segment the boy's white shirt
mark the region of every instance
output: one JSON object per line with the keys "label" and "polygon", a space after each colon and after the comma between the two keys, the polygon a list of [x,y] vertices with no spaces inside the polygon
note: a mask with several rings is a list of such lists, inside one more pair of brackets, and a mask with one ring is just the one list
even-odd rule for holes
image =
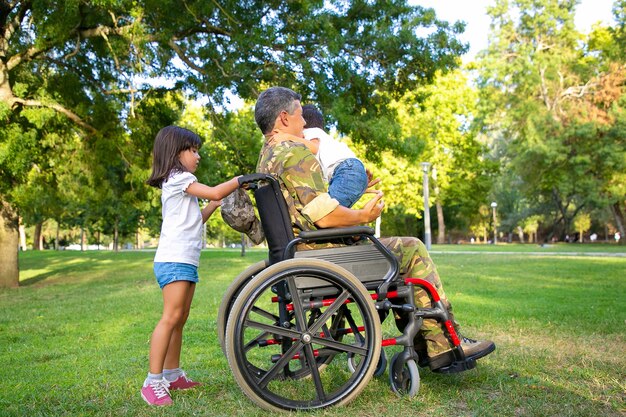
{"label": "boy's white shirt", "polygon": [[334,170],[338,164],[347,159],[357,157],[354,153],[346,144],[339,141],[328,134],[322,129],[318,128],[306,128],[304,131],[304,138],[308,140],[315,139],[319,139],[319,145],[318,152],[316,156],[321,166],[325,179],[328,182],[332,176]]}
{"label": "boy's white shirt", "polygon": [[161,197],[163,218],[161,232],[154,262],[174,262],[191,264],[198,267],[202,243],[201,235],[202,229],[202,216],[197,197],[186,193],[187,187],[198,179],[190,172],[175,172],[162,185],[162,193]]}

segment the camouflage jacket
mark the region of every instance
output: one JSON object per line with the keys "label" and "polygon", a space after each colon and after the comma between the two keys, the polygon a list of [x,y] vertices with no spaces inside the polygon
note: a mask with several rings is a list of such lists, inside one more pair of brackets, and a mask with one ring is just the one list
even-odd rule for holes
{"label": "camouflage jacket", "polygon": [[315,222],[329,214],[339,205],[338,201],[330,197],[327,191],[327,187],[318,161],[308,148],[303,144],[287,141],[268,146],[267,141],[262,148],[257,166],[257,172],[272,174],[279,179],[284,197],[286,201],[294,230],[296,237],[301,230],[316,230]]}

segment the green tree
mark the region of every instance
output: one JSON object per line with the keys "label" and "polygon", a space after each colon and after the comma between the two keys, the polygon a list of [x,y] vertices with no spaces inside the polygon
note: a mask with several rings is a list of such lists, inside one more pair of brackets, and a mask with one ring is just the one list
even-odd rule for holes
{"label": "green tree", "polygon": [[[541,216],[537,215],[534,215],[523,219],[520,221],[519,226],[523,232],[529,234],[529,243],[533,243],[538,241],[537,238],[537,234],[541,220]],[[521,241],[523,244],[523,235]]]}
{"label": "green tree", "polygon": [[598,51],[589,49],[590,43],[575,30],[573,17],[577,1],[536,0],[498,1],[488,10],[493,22],[489,48],[479,55],[479,85],[481,89],[482,122],[485,130],[492,139],[493,152],[505,170],[513,172],[521,179],[520,189],[531,205],[547,208],[545,214],[554,219],[550,233],[564,235],[579,211],[591,209],[595,206],[623,201],[623,194],[616,196],[609,192],[616,176],[620,179],[624,171],[624,144],[620,119],[623,113],[620,102],[623,92],[621,87],[622,71],[596,58]]}
{"label": "green tree", "polygon": [[[378,158],[374,161],[365,161],[367,168],[371,170],[375,178],[381,178],[381,183],[375,187],[384,193],[385,208],[381,218],[381,234],[386,235],[419,235],[417,219],[422,218],[423,204],[422,172],[419,163],[415,163],[413,159],[395,155],[390,151],[384,151],[379,156],[384,163],[380,163]],[[358,155],[364,158],[365,152],[362,146],[354,145]],[[366,201],[367,196],[360,201]]]}
{"label": "green tree", "polygon": [[[254,99],[261,88],[272,83],[293,87],[334,114],[339,128],[360,142],[366,139],[372,155],[387,147],[401,149],[395,115],[388,105],[389,97],[401,96],[405,91],[431,81],[436,71],[456,66],[458,55],[466,49],[454,37],[464,29],[462,24],[451,25],[437,19],[433,11],[399,1],[350,1],[313,2],[301,1],[240,2],[231,0],[224,2],[153,0],[67,0],[14,0],[0,2],[0,120],[0,158],[2,215],[0,243],[3,264],[1,286],[17,283],[17,255],[13,241],[17,232],[17,209],[12,191],[27,181],[25,176],[34,163],[43,166],[39,143],[51,128],[48,112],[65,117],[69,129],[85,143],[85,155],[95,173],[104,173],[91,162],[111,167],[110,171],[91,185],[107,194],[91,200],[90,205],[105,204],[113,199],[133,205],[133,175],[127,177],[129,150],[136,150],[128,144],[129,124],[137,114],[137,108],[155,89],[144,80],[160,76],[171,83],[171,89],[184,90],[194,97],[203,96],[216,113],[229,90],[243,98]],[[125,217],[134,222],[140,218],[118,206],[105,213],[117,229]],[[80,192],[78,205],[88,206]],[[96,158],[107,152],[105,159]]]}
{"label": "green tree", "polygon": [[[419,160],[413,159],[415,165],[419,165],[419,161],[431,162],[430,196],[436,210],[437,226],[437,243],[445,243],[446,218],[459,229],[466,229],[469,225],[466,220],[472,213],[476,212],[487,196],[491,183],[491,175],[494,165],[482,157],[486,150],[478,138],[477,133],[473,128],[473,121],[476,115],[477,90],[471,86],[465,74],[460,69],[446,74],[438,73],[432,85],[421,87],[405,95],[397,105],[398,112],[402,121],[402,133],[407,141],[414,141],[416,149],[422,149]],[[420,175],[414,180],[421,181],[421,168]]]}
{"label": "green tree", "polygon": [[579,232],[580,237],[578,242],[583,243],[584,239],[584,233],[590,229],[591,225],[591,216],[587,213],[579,213],[575,218],[573,223],[575,230]]}

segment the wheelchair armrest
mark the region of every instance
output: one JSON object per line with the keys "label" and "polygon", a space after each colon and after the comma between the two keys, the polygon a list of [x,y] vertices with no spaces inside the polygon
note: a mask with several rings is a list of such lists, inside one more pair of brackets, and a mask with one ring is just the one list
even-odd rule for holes
{"label": "wheelchair armrest", "polygon": [[309,242],[330,239],[343,238],[363,235],[374,236],[375,230],[367,226],[354,226],[356,227],[336,228],[323,229],[308,231],[302,231],[298,234],[298,238],[302,241]]}

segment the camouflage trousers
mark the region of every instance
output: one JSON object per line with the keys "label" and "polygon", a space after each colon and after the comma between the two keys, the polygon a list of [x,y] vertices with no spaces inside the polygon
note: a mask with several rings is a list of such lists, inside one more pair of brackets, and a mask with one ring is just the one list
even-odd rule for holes
{"label": "camouflage trousers", "polygon": [[[454,327],[458,330],[458,325],[454,320],[451,305],[446,296],[435,265],[430,256],[425,246],[419,239],[412,237],[392,237],[379,239],[397,258],[400,265],[400,278],[416,278],[423,279],[431,283],[437,291],[444,306],[447,310]],[[422,326],[414,341],[416,351],[426,351],[428,356],[432,357],[445,352],[451,349],[451,344],[444,331],[443,323],[439,323],[434,319],[424,319]],[[432,306],[430,297],[421,287],[415,286],[415,302],[417,307],[427,308]],[[394,312],[397,328],[402,332],[408,321],[408,313]]]}

